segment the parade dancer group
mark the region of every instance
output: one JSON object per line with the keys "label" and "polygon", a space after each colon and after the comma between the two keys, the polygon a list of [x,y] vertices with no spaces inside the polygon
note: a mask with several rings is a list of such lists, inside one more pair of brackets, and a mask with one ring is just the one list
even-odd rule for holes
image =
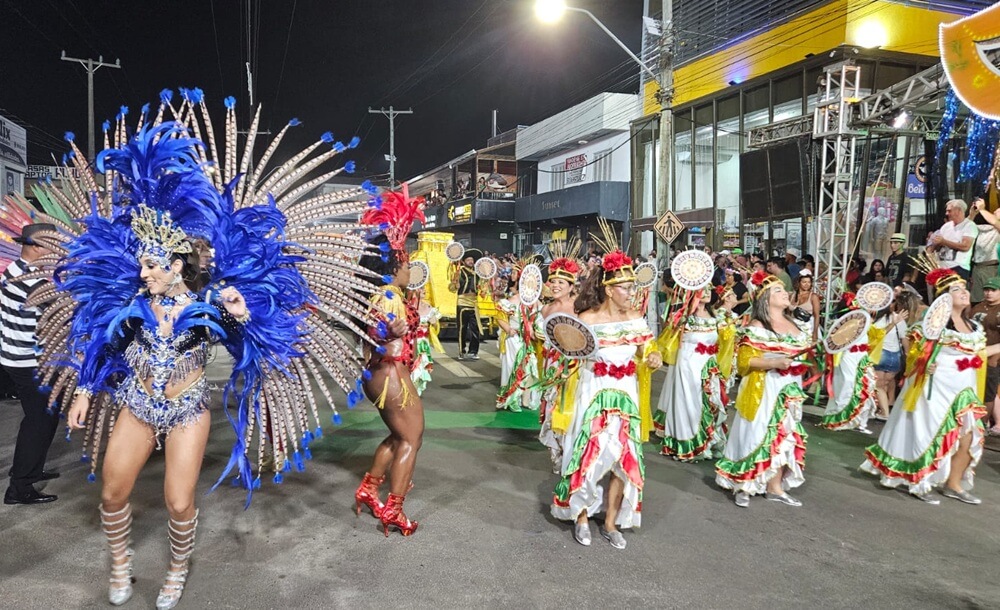
{"label": "parade dancer group", "polygon": [[[649,396],[642,393],[641,376],[667,363],[667,375],[652,422],[663,454],[680,461],[715,459],[716,485],[733,493],[736,506],[747,508],[753,495],[796,508],[803,503],[788,492],[804,484],[807,435],[801,422],[808,385],[824,383],[831,394],[819,427],[871,434],[866,423],[879,411],[875,370],[886,335],[903,327],[915,305],[912,298],[902,298],[898,308],[882,303],[865,314],[872,322],[837,353],[824,355],[813,337],[813,327],[792,316],[791,295],[778,277],[758,272],[752,280],[754,291],[748,318],[743,323],[725,307],[726,289],[675,291],[676,300],[665,314],[664,331],[655,341],[636,302],[631,260],[611,246],[599,265],[577,288],[560,276],[564,261],[553,262],[549,283],[555,297],[539,314],[574,313],[595,335],[598,348],[587,358],[569,361],[546,340],[547,370],[557,370],[562,377],[546,389],[540,438],[551,451],[559,477],[550,511],[555,518],[573,522],[573,536],[580,544],[591,545],[590,517],[604,512],[600,533],[617,549],[627,546],[621,530],[639,526],[644,476],[643,444],[648,438]],[[911,328],[905,341],[893,342],[894,351],[908,344],[904,385],[876,444],[866,448],[863,470],[880,476],[884,487],[903,487],[926,503],[940,502],[930,491],[940,487],[941,495],[974,505],[981,502],[971,491],[984,440],[983,390],[987,359],[1000,353],[1000,344],[986,347],[983,327],[963,314],[970,301],[964,280],[952,271],[940,270],[928,274],[937,295],[949,294],[948,321],[940,337],[924,338],[920,322]],[[572,305],[557,312],[564,283],[578,295]],[[732,401],[727,390],[734,375],[740,380]],[[846,294],[845,312],[860,308]],[[734,406],[730,427],[727,408]]]}
{"label": "parade dancer group", "polygon": [[[194,497],[210,430],[209,387],[204,372],[215,343],[233,355],[233,370],[222,395],[236,440],[218,484],[229,478],[251,495],[266,475],[276,483],[311,458],[310,443],[322,434],[317,407],[335,404],[328,379],[343,388],[350,408],[367,396],[389,429],[353,497],[358,514],[366,506],[387,535],[394,529],[409,537],[419,526],[403,512],[425,427],[421,395],[430,381],[439,315],[411,284],[406,235],[422,215],[423,199],[370,187],[317,195],[314,187],[353,164],[321,169],[352,146],[325,135],[285,163],[264,172],[291,120],[250,171],[256,119],[244,151],[237,144],[234,102],[227,99],[223,146],[217,146],[201,91],[184,89],[180,105],[165,90],[155,116],[145,108],[131,130],[124,109],[93,166],[71,142],[70,161],[82,177],[65,192],[47,185],[39,190],[48,212],[29,211],[26,202],[6,201],[0,219],[48,250],[24,280],[44,280],[25,305],[44,308],[36,331],[43,347],[37,372],[53,410],[64,410],[69,428],[85,430],[83,461],[91,463],[91,481],[103,456],[100,522],[111,555],[108,602],[123,605],[133,594],[131,494],[150,454],[162,448],[167,464],[164,486],[171,557],[156,607],[173,608],[182,596],[196,542],[199,513]],[[521,301],[515,288],[501,305],[505,366],[496,408],[539,410],[541,442],[549,449],[558,478],[549,508],[553,517],[572,523],[573,537],[582,545],[592,544],[591,517],[604,513],[599,532],[617,550],[627,547],[622,530],[640,527],[646,466],[642,448],[654,431],[662,454],[682,461],[715,460],[716,483],[745,508],[753,495],[793,507],[803,504],[788,492],[803,485],[807,436],[801,422],[807,387],[825,360],[831,398],[821,426],[865,432],[878,403],[874,362],[885,336],[910,314],[879,307],[867,336],[857,335],[835,359],[820,353],[811,327],[791,316],[792,297],[778,277],[761,273],[753,278],[752,306],[745,322],[734,316],[735,294],[702,286],[675,291],[659,338],[645,321],[646,300],[631,258],[618,247],[615,234],[602,222],[601,259],[583,279],[574,252],[560,250],[549,266],[545,304]],[[931,504],[939,501],[930,491],[970,504],[981,503],[971,492],[982,449],[986,360],[1000,353],[1000,344],[987,346],[982,325],[966,316],[970,292],[954,271],[934,270],[926,275],[939,299],[894,347],[906,347],[905,382],[877,442],[866,449],[863,469]],[[459,302],[463,355],[476,359],[478,347],[477,281],[469,263],[461,265],[452,280]],[[574,356],[545,325],[557,315],[574,322],[589,348]],[[670,365],[654,416],[651,406],[650,376],[665,363]],[[361,359],[341,330],[361,339]],[[735,375],[740,379],[733,401],[729,397]],[[383,503],[379,490],[388,478],[388,495]],[[99,187],[94,169],[104,174],[105,188]]]}

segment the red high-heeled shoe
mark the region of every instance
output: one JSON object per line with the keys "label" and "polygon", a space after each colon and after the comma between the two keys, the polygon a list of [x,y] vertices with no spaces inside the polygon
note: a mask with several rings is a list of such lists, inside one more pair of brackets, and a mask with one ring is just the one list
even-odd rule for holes
{"label": "red high-heeled shoe", "polygon": [[385,536],[388,537],[390,527],[394,527],[398,529],[403,536],[408,536],[414,533],[418,526],[417,522],[409,520],[402,510],[405,496],[396,495],[390,493],[380,517],[383,525]]}
{"label": "red high-heeled shoe", "polygon": [[385,505],[380,500],[378,496],[378,489],[386,477],[375,478],[371,474],[366,472],[364,477],[355,494],[356,506],[356,514],[360,515],[362,508],[362,504],[366,505],[371,510],[373,517],[380,518]]}

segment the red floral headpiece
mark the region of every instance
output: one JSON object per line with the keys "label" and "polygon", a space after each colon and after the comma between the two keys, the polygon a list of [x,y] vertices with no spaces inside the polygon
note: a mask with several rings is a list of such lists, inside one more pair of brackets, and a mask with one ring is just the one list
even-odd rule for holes
{"label": "red floral headpiece", "polygon": [[782,285],[782,281],[777,277],[758,269],[751,277],[751,283],[756,287],[758,295],[775,285]]}
{"label": "red floral headpiece", "polygon": [[632,259],[623,252],[618,250],[605,254],[602,260],[602,266],[606,273],[613,273],[618,271],[624,267],[632,265]]}
{"label": "red floral headpiece", "polygon": [[401,191],[386,191],[374,200],[373,207],[366,211],[361,218],[361,223],[373,226],[384,233],[388,239],[391,248],[400,251],[405,251],[407,237],[411,231],[413,223],[418,220],[424,223],[423,207],[425,203],[424,197],[410,198],[408,192],[408,185],[404,183]]}
{"label": "red floral headpiece", "polygon": [[937,296],[949,290],[951,286],[960,283],[964,284],[965,282],[958,273],[951,269],[945,268],[938,268],[930,271],[926,276],[926,282],[934,287],[936,296]]}
{"label": "red floral headpiece", "polygon": [[576,282],[580,269],[580,265],[574,260],[570,258],[562,257],[553,260],[549,266],[549,279],[556,278],[562,279],[572,284]]}
{"label": "red floral headpiece", "polygon": [[614,250],[604,255],[602,259],[602,267],[605,273],[605,279],[603,283],[606,285],[631,282],[635,280],[634,270],[632,266],[632,259],[620,250]]}

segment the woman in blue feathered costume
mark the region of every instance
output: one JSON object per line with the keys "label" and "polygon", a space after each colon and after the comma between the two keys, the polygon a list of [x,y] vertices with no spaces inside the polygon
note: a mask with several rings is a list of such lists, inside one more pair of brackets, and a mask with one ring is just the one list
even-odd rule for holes
{"label": "woman in blue feathered costume", "polygon": [[[123,106],[112,137],[105,122],[106,149],[90,165],[67,133],[72,152],[66,155],[81,178],[61,190],[42,185],[47,198],[64,209],[61,218],[43,217],[58,227],[46,241],[59,260],[47,260],[37,275],[55,281],[32,294],[33,304],[44,309],[39,325],[39,382],[51,387],[51,407],[65,410],[70,428],[86,428],[82,460],[91,464],[89,480],[94,481],[105,437],[110,436],[103,469],[101,520],[113,556],[109,600],[117,606],[132,596],[130,495],[138,474],[154,449],[166,448],[165,498],[169,514],[170,568],[156,607],[173,608],[183,592],[198,519],[194,496],[209,431],[209,393],[204,371],[210,343],[221,342],[234,360],[221,400],[236,436],[231,455],[215,486],[230,476],[249,493],[260,486],[263,469],[272,467],[275,483],[281,483],[285,472],[304,469],[312,440],[320,436],[319,407],[333,407],[330,379],[349,394],[349,406],[360,400],[363,384],[351,341],[332,328],[334,323],[361,337],[372,323],[369,296],[376,291],[372,274],[355,262],[372,248],[360,234],[359,222],[337,220],[358,215],[372,204],[373,185],[318,194],[315,187],[339,173],[354,171],[353,160],[331,170],[327,163],[359,142],[356,137],[345,145],[328,133],[275,168],[268,164],[287,130],[301,124],[293,118],[258,155],[253,151],[258,121],[251,123],[244,151],[239,144],[234,99],[227,97],[223,146],[218,146],[201,90],[183,88],[180,106],[165,89],[154,117],[144,105],[134,135],[130,135]],[[211,253],[211,262],[204,271],[194,243]],[[105,175],[101,187],[93,168]],[[341,421],[334,406],[333,422]]]}
{"label": "woman in blue feathered costume", "polygon": [[[109,388],[120,409],[104,457],[101,520],[113,556],[109,600],[114,605],[124,604],[132,595],[130,532],[132,519],[130,497],[138,475],[155,448],[164,447],[166,464],[164,494],[169,516],[168,531],[172,559],[168,574],[157,600],[157,608],[173,608],[181,597],[194,544],[198,517],[194,496],[210,429],[209,388],[204,369],[211,341],[238,333],[251,316],[240,291],[231,287],[221,291],[219,301],[209,304],[199,297],[201,265],[190,238],[169,213],[140,203],[111,223],[93,217],[92,239],[104,229],[128,238],[136,246],[142,290],[104,326],[90,329],[106,338],[93,344],[84,352],[74,403],[68,415],[69,428],[86,428],[92,395]],[[174,150],[176,164],[169,174],[163,174],[158,189],[169,189],[172,197],[184,198],[208,211],[218,207],[213,201],[214,190],[183,150]],[[101,159],[105,164],[115,165],[115,153]],[[127,156],[115,150],[120,161]]]}

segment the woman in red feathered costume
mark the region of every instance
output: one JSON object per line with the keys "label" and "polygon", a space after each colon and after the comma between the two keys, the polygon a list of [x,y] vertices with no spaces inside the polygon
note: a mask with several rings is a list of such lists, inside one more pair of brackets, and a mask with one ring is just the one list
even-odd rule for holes
{"label": "woman in red feathered costume", "polygon": [[[419,320],[417,303],[407,301],[404,292],[410,280],[409,258],[405,246],[407,237],[415,219],[423,221],[423,198],[410,199],[405,184],[402,193],[385,192],[376,201],[376,207],[365,213],[361,222],[380,231],[368,240],[376,251],[362,258],[360,264],[369,270],[386,285],[371,298],[371,306],[378,325],[369,329],[369,335],[378,347],[366,350],[366,363],[363,386],[365,394],[378,408],[381,417],[389,430],[389,434],[376,449],[372,465],[356,491],[356,510],[360,515],[362,505],[368,506],[374,516],[381,519],[386,537],[392,527],[407,537],[417,529],[417,522],[409,520],[403,511],[404,498],[410,489],[417,454],[421,446],[424,427],[424,417],[421,399],[411,379]],[[390,479],[390,492],[384,505],[379,498],[378,489],[388,475]]]}
{"label": "woman in red feathered costume", "polygon": [[982,326],[964,315],[971,299],[964,280],[951,269],[936,269],[927,274],[927,282],[934,287],[936,297],[951,296],[951,305],[946,325],[937,339],[930,330],[936,319],[934,305],[910,331],[910,348],[906,359],[905,382],[876,444],[867,448],[862,470],[880,476],[882,485],[888,487],[905,486],[909,493],[930,504],[940,504],[940,498],[930,491],[939,487],[942,495],[969,504],[980,504],[981,500],[972,494],[975,467],[983,454],[984,428],[981,420],[986,414],[983,398],[987,358],[1000,352],[1000,344],[988,346]]}

